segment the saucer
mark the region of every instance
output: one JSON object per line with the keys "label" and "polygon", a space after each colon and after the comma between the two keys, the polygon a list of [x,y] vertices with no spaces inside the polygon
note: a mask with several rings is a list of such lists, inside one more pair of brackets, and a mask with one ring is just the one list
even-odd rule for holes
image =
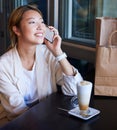
{"label": "saucer", "polygon": [[99,110],[89,107],[89,111],[88,115],[82,116],[80,113],[79,107],[80,106],[76,107],[68,111],[69,114],[76,117],[80,118],[84,120],[87,120],[99,114],[101,112]]}

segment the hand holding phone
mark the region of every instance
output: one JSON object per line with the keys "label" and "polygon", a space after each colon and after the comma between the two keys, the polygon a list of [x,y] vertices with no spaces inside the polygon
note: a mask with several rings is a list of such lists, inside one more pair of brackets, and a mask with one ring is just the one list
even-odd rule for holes
{"label": "hand holding phone", "polygon": [[54,32],[52,31],[47,27],[46,30],[45,38],[50,42],[52,43],[53,42]]}

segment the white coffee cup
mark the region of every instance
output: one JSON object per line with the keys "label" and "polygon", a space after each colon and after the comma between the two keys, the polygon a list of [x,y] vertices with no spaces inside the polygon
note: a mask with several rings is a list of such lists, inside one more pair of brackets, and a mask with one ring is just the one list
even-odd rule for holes
{"label": "white coffee cup", "polygon": [[89,110],[88,108],[89,108],[90,99],[91,97],[92,87],[92,83],[88,81],[82,80],[84,81],[82,81],[79,83],[78,83],[77,87],[78,101],[80,112],[81,115],[83,115],[86,114],[84,115],[88,114]]}

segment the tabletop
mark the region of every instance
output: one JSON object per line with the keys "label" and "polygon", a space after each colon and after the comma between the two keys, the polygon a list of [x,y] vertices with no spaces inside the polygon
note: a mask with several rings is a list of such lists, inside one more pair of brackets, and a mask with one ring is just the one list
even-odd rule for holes
{"label": "tabletop", "polygon": [[31,108],[20,116],[15,119],[6,125],[1,128],[1,130],[117,130],[117,98],[111,97],[102,97],[94,96],[91,98],[90,107],[100,110],[100,114],[88,120],[83,120],[76,117],[70,116],[68,113],[58,109],[59,108],[63,108],[69,110],[75,107],[71,101],[72,97],[57,93],[54,93],[47,98]]}

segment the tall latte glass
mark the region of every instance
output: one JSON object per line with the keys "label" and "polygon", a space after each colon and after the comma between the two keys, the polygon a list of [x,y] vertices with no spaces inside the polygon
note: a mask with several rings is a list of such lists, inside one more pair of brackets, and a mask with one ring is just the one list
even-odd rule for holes
{"label": "tall latte glass", "polygon": [[89,111],[89,105],[91,96],[92,88],[92,83],[88,81],[84,81],[86,80],[82,81],[79,83],[78,83],[77,87],[78,101],[80,112],[80,113],[82,116],[87,115],[88,115]]}

